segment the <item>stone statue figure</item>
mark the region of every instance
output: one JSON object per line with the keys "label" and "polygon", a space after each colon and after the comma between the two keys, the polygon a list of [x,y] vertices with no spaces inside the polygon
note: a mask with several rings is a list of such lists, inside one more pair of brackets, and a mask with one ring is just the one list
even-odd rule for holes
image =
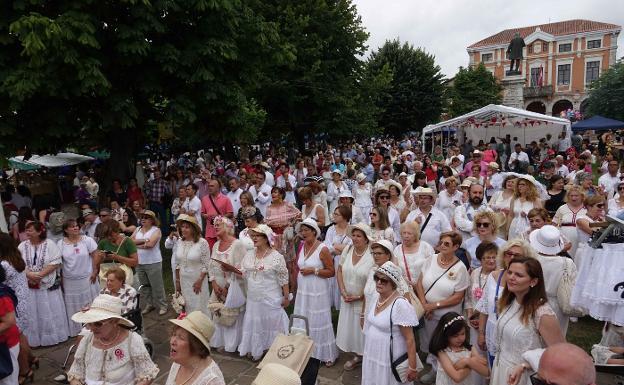
{"label": "stone statue figure", "polygon": [[[520,73],[520,63],[523,58],[523,48],[526,45],[523,39],[517,31],[514,37],[511,41],[507,49],[507,53],[509,54],[510,64],[510,68],[508,72]],[[516,68],[514,72],[514,63]]]}

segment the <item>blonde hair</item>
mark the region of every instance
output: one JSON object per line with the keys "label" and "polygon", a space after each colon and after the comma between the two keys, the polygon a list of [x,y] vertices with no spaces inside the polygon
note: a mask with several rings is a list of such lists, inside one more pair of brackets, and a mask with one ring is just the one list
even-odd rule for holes
{"label": "blonde hair", "polygon": [[491,228],[490,229],[493,235],[497,234],[498,224],[498,220],[497,216],[494,212],[489,210],[484,210],[486,211],[476,211],[473,221],[474,230],[475,229],[477,228],[477,222],[482,219],[484,218],[489,219],[489,220],[491,224]]}
{"label": "blonde hair", "polygon": [[453,176],[449,176],[451,177],[446,178],[444,183],[447,188],[449,187],[451,183],[453,183],[457,186],[459,184],[457,178]]}
{"label": "blonde hair", "polygon": [[586,196],[585,191],[578,185],[571,185],[567,191],[565,195],[564,202],[566,202],[567,203],[569,199],[569,195],[573,192],[575,192],[581,195],[581,201],[584,201]]}
{"label": "blonde hair", "polygon": [[534,250],[526,240],[520,239],[514,239],[507,242],[499,249],[497,257],[497,265],[503,269],[507,269],[509,267],[504,264],[504,254],[510,249],[515,246],[517,246],[521,248],[523,252],[523,256],[536,259],[537,255]]}
{"label": "blonde hair", "polygon": [[414,235],[417,241],[421,240],[420,239],[420,225],[415,221],[406,221],[400,225],[400,232],[402,232],[405,230],[411,231]]}
{"label": "blonde hair", "polygon": [[520,197],[519,187],[519,183],[523,181],[526,182],[527,186],[526,199],[528,201],[534,202],[539,200],[539,194],[536,187],[535,187],[534,183],[524,178],[518,178],[514,188],[514,199]]}

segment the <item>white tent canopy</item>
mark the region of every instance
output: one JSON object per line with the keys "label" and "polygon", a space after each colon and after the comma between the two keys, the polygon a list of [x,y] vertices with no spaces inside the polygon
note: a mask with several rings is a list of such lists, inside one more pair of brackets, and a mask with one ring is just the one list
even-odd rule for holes
{"label": "white tent canopy", "polygon": [[9,160],[16,163],[34,166],[41,166],[49,168],[68,166],[94,160],[93,157],[72,153],[59,153],[55,155],[34,155],[26,161],[23,160],[23,156],[18,156],[10,158]]}
{"label": "white tent canopy", "polygon": [[467,140],[471,140],[476,145],[481,139],[487,144],[491,137],[500,138],[509,134],[512,138],[516,137],[518,142],[524,146],[533,141],[538,141],[550,133],[555,139],[564,130],[571,136],[571,124],[569,120],[537,113],[507,106],[490,104],[477,110],[449,120],[424,127],[422,135],[423,147],[428,133],[433,141],[433,135],[455,127],[457,131],[457,138],[461,144],[465,135]]}

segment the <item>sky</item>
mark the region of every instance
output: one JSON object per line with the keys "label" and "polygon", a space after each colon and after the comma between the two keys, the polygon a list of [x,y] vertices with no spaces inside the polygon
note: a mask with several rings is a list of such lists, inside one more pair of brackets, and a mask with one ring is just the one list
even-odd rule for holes
{"label": "sky", "polygon": [[[369,52],[377,50],[385,41],[399,38],[401,42],[407,42],[436,56],[436,62],[448,78],[454,76],[460,66],[468,66],[467,46],[505,29],[535,25],[574,19],[586,19],[624,26],[624,0],[530,0],[518,1],[482,0],[353,0],[362,19],[362,24],[370,35],[368,42]],[[619,34],[617,58],[624,56],[624,31]]]}

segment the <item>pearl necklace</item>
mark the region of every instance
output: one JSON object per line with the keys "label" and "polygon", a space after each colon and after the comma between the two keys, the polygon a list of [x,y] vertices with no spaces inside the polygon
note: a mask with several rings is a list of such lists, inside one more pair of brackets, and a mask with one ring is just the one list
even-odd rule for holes
{"label": "pearl necklace", "polygon": [[380,301],[380,296],[376,304],[376,308],[379,309],[385,305],[388,301],[394,297],[394,293],[387,298],[383,301]]}
{"label": "pearl necklace", "polygon": [[100,338],[97,339],[100,344],[104,347],[107,348],[113,345],[113,344],[118,338],[120,333],[120,329],[117,329],[117,332],[114,338],[107,343],[105,342]]}
{"label": "pearl necklace", "polygon": [[353,253],[357,258],[362,257],[364,253],[365,253],[368,248],[369,247],[365,247],[363,251],[360,253],[359,254],[355,248],[354,246]]}

